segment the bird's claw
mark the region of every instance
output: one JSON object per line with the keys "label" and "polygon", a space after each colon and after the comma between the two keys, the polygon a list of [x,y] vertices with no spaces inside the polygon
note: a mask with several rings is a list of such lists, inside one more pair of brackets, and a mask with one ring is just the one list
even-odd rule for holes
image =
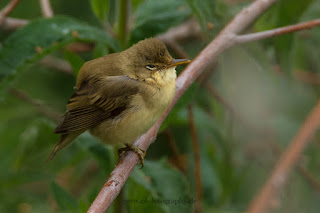
{"label": "bird's claw", "polygon": [[132,144],[125,144],[125,147],[123,148],[118,149],[118,153],[119,157],[124,153],[127,151],[132,151],[137,154],[140,160],[138,164],[139,165],[141,165],[140,169],[142,169],[144,165],[144,156],[146,155],[146,151],[140,148],[139,147]]}

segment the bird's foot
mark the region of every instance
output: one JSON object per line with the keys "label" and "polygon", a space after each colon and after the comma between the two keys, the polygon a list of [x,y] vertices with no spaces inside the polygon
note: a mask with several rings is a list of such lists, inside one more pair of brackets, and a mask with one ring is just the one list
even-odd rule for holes
{"label": "bird's foot", "polygon": [[144,165],[144,156],[146,155],[146,151],[132,144],[128,144],[126,143],[124,148],[122,148],[118,149],[118,153],[119,157],[124,153],[127,151],[132,151],[137,154],[140,160],[138,164],[139,165],[141,165],[140,169],[142,169]]}

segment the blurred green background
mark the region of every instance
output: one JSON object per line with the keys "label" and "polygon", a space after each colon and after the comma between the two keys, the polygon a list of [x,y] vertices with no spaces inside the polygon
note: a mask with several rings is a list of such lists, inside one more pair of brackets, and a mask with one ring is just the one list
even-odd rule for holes
{"label": "blurred green background", "polygon": [[[190,59],[194,58],[240,10],[251,2],[246,0],[131,0],[127,14],[120,5],[127,1],[105,0],[55,0],[51,2],[55,17],[49,19],[43,18],[38,0],[20,1],[10,17],[30,20],[29,24],[16,30],[10,30],[0,27],[0,212],[26,213],[33,212],[86,212],[116,164],[118,157],[114,148],[101,143],[87,133],[83,135],[65,149],[59,152],[53,161],[43,168],[45,160],[59,137],[52,132],[65,109],[65,105],[72,93],[77,71],[85,61],[110,53],[120,51],[145,38],[157,36],[194,18],[201,28],[196,37],[194,30],[177,41],[184,52]],[[232,213],[245,212],[248,205],[269,175],[279,156],[293,137],[318,99],[320,92],[320,27],[309,30],[241,45],[224,52],[217,61],[212,63],[180,100],[163,125],[156,141],[149,148],[146,156],[145,167],[141,170],[136,168],[121,193],[108,212],[193,212],[195,208],[196,192],[195,164],[188,110],[192,110],[196,128],[201,161],[202,199],[197,201],[201,203],[203,212]],[[278,198],[274,198],[272,212],[310,213],[319,211],[320,179],[320,135],[316,134]],[[320,17],[320,2],[316,0],[294,1],[281,0],[255,22],[246,32],[262,31]],[[175,58],[182,53],[169,46],[169,50]],[[10,0],[1,0],[0,8],[4,7]],[[183,204],[167,203],[179,199]],[[158,202],[134,203],[145,200]]]}

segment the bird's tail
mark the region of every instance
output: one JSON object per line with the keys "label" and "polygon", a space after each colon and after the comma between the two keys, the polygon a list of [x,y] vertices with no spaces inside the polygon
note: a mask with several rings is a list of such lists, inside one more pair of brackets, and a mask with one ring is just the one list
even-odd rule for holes
{"label": "bird's tail", "polygon": [[62,134],[59,139],[56,143],[52,151],[48,157],[44,165],[45,167],[49,161],[53,159],[57,152],[66,146],[70,143],[83,132],[73,132],[75,133],[66,134]]}

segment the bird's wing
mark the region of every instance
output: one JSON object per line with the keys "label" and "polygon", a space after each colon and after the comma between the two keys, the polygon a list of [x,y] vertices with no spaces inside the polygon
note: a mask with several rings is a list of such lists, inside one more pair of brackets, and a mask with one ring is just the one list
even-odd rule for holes
{"label": "bird's wing", "polygon": [[89,80],[82,83],[79,89],[77,89],[70,99],[67,105],[68,110],[64,116],[64,120],[60,123],[54,131],[54,133],[59,133],[64,134],[81,130],[86,130],[95,126],[107,119],[111,119],[121,114],[126,109],[127,109],[133,95],[138,94],[138,83],[137,81],[126,76],[109,76],[102,80]]}

